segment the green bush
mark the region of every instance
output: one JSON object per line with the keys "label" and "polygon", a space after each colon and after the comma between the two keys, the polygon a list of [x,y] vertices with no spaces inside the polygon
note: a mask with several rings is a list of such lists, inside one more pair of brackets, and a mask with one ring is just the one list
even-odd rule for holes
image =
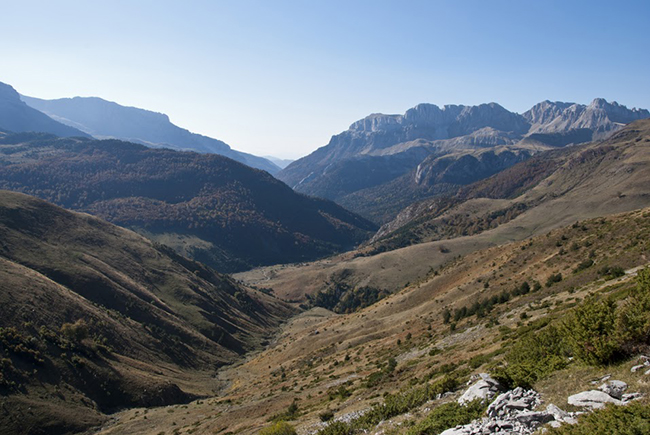
{"label": "green bush", "polygon": [[331,420],[334,416],[334,412],[332,410],[326,409],[328,410],[322,411],[319,415],[319,417],[322,422],[326,422]]}
{"label": "green bush", "polygon": [[374,405],[368,412],[348,423],[335,422],[320,430],[317,435],[345,435],[350,434],[357,430],[368,429],[373,427],[383,421],[405,413],[425,403],[430,400],[437,398],[440,394],[456,389],[460,383],[456,377],[450,376],[445,376],[444,378],[431,384],[427,384],[423,386],[394,394],[389,394],[385,396],[383,403]]}
{"label": "green bush", "polygon": [[650,405],[634,402],[626,406],[621,406],[609,405],[608,407],[580,416],[578,425],[564,425],[559,428],[549,428],[547,435],[643,435],[650,434]]}
{"label": "green bush", "polygon": [[352,435],[354,431],[352,427],[348,424],[344,422],[332,422],[318,432],[319,435]]}
{"label": "green bush", "polygon": [[548,278],[545,285],[547,286],[545,287],[550,287],[554,284],[562,281],[563,278],[561,273],[556,273],[558,274],[551,274]]}
{"label": "green bush", "polygon": [[590,365],[601,365],[611,363],[621,356],[621,345],[617,331],[617,317],[616,302],[611,298],[599,301],[593,299],[585,301],[582,305],[575,308],[569,318],[562,323],[562,331],[567,342],[571,348],[573,355],[578,359]]}
{"label": "green bush", "polygon": [[272,425],[263,429],[259,433],[259,435],[296,435],[295,428],[290,424],[283,421],[279,421]]}
{"label": "green bush", "polygon": [[436,435],[447,429],[460,425],[468,424],[482,415],[488,404],[483,404],[479,399],[464,406],[454,401],[440,405],[432,410],[425,419],[417,424],[406,433],[409,435]]}
{"label": "green bush", "polygon": [[89,333],[88,327],[86,323],[83,319],[79,319],[74,323],[65,323],[60,327],[61,334],[69,340],[73,342],[80,342],[84,339],[88,337]]}
{"label": "green bush", "polygon": [[617,318],[617,330],[618,338],[629,353],[637,353],[636,345],[650,343],[650,268],[646,268],[638,272],[636,289],[631,292],[629,300],[620,308],[620,312]]}
{"label": "green bush", "polygon": [[623,268],[619,266],[607,266],[603,267],[598,271],[599,275],[600,275],[607,279],[611,279],[619,277],[620,277],[626,274]]}
{"label": "green bush", "polygon": [[567,350],[560,332],[557,328],[551,325],[541,331],[528,333],[516,341],[505,357],[505,366],[497,367],[492,373],[494,377],[503,383],[512,387],[519,386],[530,389],[535,382],[549,375],[555,371],[564,368],[568,363]]}

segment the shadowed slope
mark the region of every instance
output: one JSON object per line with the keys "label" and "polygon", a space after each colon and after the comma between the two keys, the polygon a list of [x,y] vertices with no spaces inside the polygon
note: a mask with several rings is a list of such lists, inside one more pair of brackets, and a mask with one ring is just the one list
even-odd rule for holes
{"label": "shadowed slope", "polygon": [[0,191],[0,353],[3,359],[0,381],[0,390],[5,397],[0,426],[13,433],[61,433],[101,422],[103,413],[126,407],[161,405],[186,401],[198,394],[207,394],[219,386],[208,380],[216,367],[237,361],[243,353],[258,346],[292,310],[273,298],[246,288],[200,264],[179,256],[137,234],[87,215],[69,212],[43,201],[17,193]]}

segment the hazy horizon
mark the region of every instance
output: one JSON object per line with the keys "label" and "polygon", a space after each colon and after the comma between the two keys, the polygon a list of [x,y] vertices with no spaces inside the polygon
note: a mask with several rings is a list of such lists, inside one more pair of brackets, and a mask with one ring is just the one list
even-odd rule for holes
{"label": "hazy horizon", "polygon": [[545,2],[541,4],[509,1],[483,2],[330,2],[323,4],[284,1],[198,2],[182,5],[171,2],[105,2],[101,3],[29,1],[5,5],[3,26],[0,32],[4,56],[0,80],[13,86],[20,94],[46,99],[80,96],[95,96],[124,105],[165,113],[178,126],[225,141],[236,150],[293,159],[309,154],[355,121],[371,113],[401,113],[420,103],[473,105],[493,101],[519,114],[544,99],[587,104],[598,96],[631,107],[650,107],[650,90],[646,83],[650,68],[650,59],[642,54],[650,39],[641,29],[650,11],[650,3],[639,1],[618,2],[616,10],[609,2]]}

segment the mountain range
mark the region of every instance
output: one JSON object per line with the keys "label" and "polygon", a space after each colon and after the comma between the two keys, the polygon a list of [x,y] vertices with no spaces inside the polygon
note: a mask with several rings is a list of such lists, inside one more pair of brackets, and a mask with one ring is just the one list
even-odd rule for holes
{"label": "mountain range", "polygon": [[[644,434],[649,410],[646,353],[649,327],[650,191],[650,119],[634,122],[603,141],[541,152],[499,173],[461,189],[464,194],[446,197],[448,213],[434,213],[415,221],[413,236],[428,236],[381,252],[374,250],[386,240],[378,240],[360,249],[311,263],[267,267],[235,275],[241,281],[270,288],[282,299],[301,300],[306,310],[285,323],[273,342],[241,364],[219,371],[219,380],[228,386],[215,399],[149,410],[146,421],[139,410],[127,410],[119,414],[121,426],[104,425],[98,435],[127,434],[146,428],[152,433],[174,430],[180,412],[186,425],[203,432],[254,434],[307,433],[318,435],[404,433],[408,435],[507,433],[521,421],[535,421],[525,433],[546,430],[555,435],[627,433],[630,426]],[[609,380],[634,394],[635,402],[614,401],[604,392]],[[508,402],[513,409],[529,407],[514,419],[508,412],[494,413],[494,398],[499,404],[521,392],[527,398]],[[468,405],[462,398],[486,389],[487,381],[496,386],[494,394]],[[603,407],[571,400],[581,394],[619,405]],[[480,430],[457,427],[472,422],[486,423]],[[427,206],[443,207],[444,195]],[[575,419],[569,421],[547,415],[551,412]],[[641,335],[630,332],[639,324]]]}
{"label": "mountain range", "polygon": [[[418,200],[455,190],[462,186],[481,179],[543,150],[602,139],[631,121],[650,117],[650,112],[643,109],[629,109],[615,102],[609,103],[603,99],[595,99],[590,105],[544,101],[522,114],[513,113],[495,103],[472,106],[447,105],[442,108],[431,104],[421,104],[400,115],[373,114],[352,124],[348,130],[332,137],[329,144],[292,163],[276,175],[297,191],[334,200],[376,222],[384,223],[394,218],[401,209]],[[487,157],[497,162],[491,165],[484,165]],[[441,164],[447,175],[440,177]],[[493,150],[493,155],[485,155],[486,150]],[[428,173],[436,176],[422,176]]]}
{"label": "mountain range", "polygon": [[[277,173],[281,168],[266,158],[234,150],[222,141],[188,131],[171,123],[167,115],[133,107],[127,107],[95,97],[80,97],[46,100],[21,95],[22,100],[30,106],[44,113],[60,123],[73,127],[99,139],[114,138],[142,144],[151,147],[193,151],[223,155],[252,167],[265,170],[272,174]],[[25,130],[9,129],[16,132]]]}
{"label": "mountain range", "polygon": [[[605,431],[624,426],[645,434],[650,413],[647,349],[650,341],[650,199],[650,123],[649,112],[597,99],[588,105],[544,101],[521,115],[493,103],[474,106],[419,105],[402,115],[374,114],[357,122],[309,156],[292,163],[276,175],[296,190],[264,171],[218,153],[234,152],[226,144],[175,127],[166,116],[97,99],[27,100],[53,117],[25,104],[10,86],[0,87],[0,190],[0,239],[0,433],[27,435],[85,433],[101,435],[205,433],[255,435],[328,435],[477,433],[456,426],[470,424],[531,434],[537,429],[557,435],[589,433],[590,420]],[[607,402],[626,405],[589,412],[570,398],[609,379],[622,389],[621,379],[632,394],[599,389]],[[487,382],[498,396],[467,403],[462,399]],[[524,399],[507,402],[516,411],[495,413],[495,404],[516,396]]]}

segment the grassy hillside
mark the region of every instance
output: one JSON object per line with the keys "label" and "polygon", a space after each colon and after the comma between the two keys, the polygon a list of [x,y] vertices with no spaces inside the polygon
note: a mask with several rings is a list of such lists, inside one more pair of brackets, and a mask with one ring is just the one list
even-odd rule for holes
{"label": "grassy hillside", "polygon": [[240,270],[258,265],[310,260],[352,247],[369,237],[376,226],[331,202],[297,194],[265,172],[253,169],[222,156],[164,150],[149,149],[143,146],[114,140],[99,141],[79,139],[61,139],[46,135],[22,134],[6,136],[0,139],[0,187],[37,196],[67,208],[89,212],[119,225],[130,227],[157,241],[173,247],[176,251],[224,271]]}
{"label": "grassy hillside", "polygon": [[279,323],[292,313],[292,309],[268,295],[240,286],[230,278],[183,257],[134,233],[85,214],[73,213],[24,194],[0,191],[0,394],[3,398],[0,425],[5,433],[50,434],[78,431],[106,420],[105,413],[136,406],[157,406],[188,401],[217,391],[221,387],[212,378],[215,369],[238,360],[244,353],[260,346]]}
{"label": "grassy hillside", "polygon": [[[526,343],[557,328],[574,328],[571,320],[612,298],[617,313],[629,311],[638,295],[636,274],[650,263],[650,209],[581,221],[536,237],[477,251],[457,258],[440,268],[431,258],[421,257],[420,262],[433,267],[427,275],[375,304],[349,314],[338,315],[318,307],[295,317],[265,351],[251,357],[244,365],[223,370],[219,377],[230,384],[219,397],[169,409],[149,410],[145,421],[141,410],[120,414],[120,422],[103,428],[100,435],[135,433],[147,434],[196,432],[253,434],[279,420],[287,420],[300,434],[314,433],[323,427],[322,419],[345,418],[322,434],[381,433],[426,433],[427,427],[440,427],[440,412],[449,414],[454,406],[444,404],[456,398],[471,374],[487,371],[507,381],[502,369],[524,363],[537,364],[536,348]],[[632,374],[629,368],[637,363],[636,356],[647,344],[628,340],[604,365],[581,354],[582,344],[573,345],[569,340],[556,342],[567,349],[557,364],[532,373],[532,386],[543,395],[544,406],[550,402],[568,410],[567,396],[593,387],[590,382],[609,374],[628,383],[632,391],[650,393],[642,372]],[[514,384],[525,380],[508,371]],[[438,393],[449,391],[452,396],[439,398]],[[480,408],[471,415],[481,415]],[[650,295],[650,286],[643,291]]]}

